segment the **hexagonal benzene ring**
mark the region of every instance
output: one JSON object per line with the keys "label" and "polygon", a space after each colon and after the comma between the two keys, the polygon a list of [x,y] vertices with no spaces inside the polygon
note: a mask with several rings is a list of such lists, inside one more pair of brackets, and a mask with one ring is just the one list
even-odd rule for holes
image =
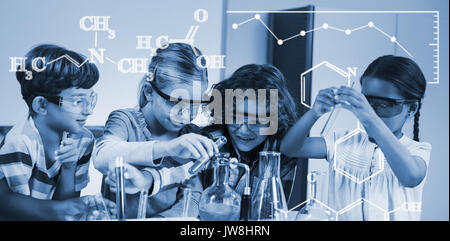
{"label": "hexagonal benzene ring", "polygon": [[358,127],[346,135],[335,141],[334,146],[334,158],[333,169],[337,172],[355,182],[359,184],[360,184],[366,181],[384,171],[384,156],[382,152],[379,152],[378,159],[378,170],[372,173],[367,177],[363,179],[359,179],[359,178],[354,176],[341,168],[337,165],[338,157],[337,157],[339,144],[340,144],[361,133],[366,133],[361,127],[360,123],[358,122]]}
{"label": "hexagonal benzene ring", "polygon": [[301,104],[307,107],[307,108],[311,108],[311,106],[307,104],[306,103],[306,95],[305,91],[306,79],[306,75],[316,69],[324,65],[337,73],[347,79],[347,85],[349,86],[351,85],[350,76],[350,75],[341,69],[332,64],[327,61],[324,61],[319,64],[309,69],[302,73],[300,77],[301,79]]}
{"label": "hexagonal benzene ring", "polygon": [[[335,221],[337,221],[338,217],[338,212],[333,209],[327,205],[318,200],[319,199],[314,198],[310,198],[295,206],[286,212],[288,213],[293,211],[297,208],[300,207],[305,204],[313,200],[319,204],[323,207],[332,212],[335,217]],[[285,214],[287,215],[289,214]]]}
{"label": "hexagonal benzene ring", "polygon": [[[383,220],[379,220],[382,221],[389,221],[389,212],[386,210],[380,207],[374,203],[364,198],[361,198],[359,199],[345,207],[338,211],[338,217],[359,206],[360,204],[363,205],[367,204],[372,207],[379,211],[380,211],[380,216],[383,216]],[[363,221],[361,220],[347,220],[350,221]]]}

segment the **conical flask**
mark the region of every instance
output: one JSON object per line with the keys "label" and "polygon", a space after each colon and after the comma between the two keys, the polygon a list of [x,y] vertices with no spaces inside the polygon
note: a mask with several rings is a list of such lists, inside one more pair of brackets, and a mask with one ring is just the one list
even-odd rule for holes
{"label": "conical flask", "polygon": [[259,172],[257,185],[252,194],[251,217],[252,220],[287,220],[287,204],[283,190],[280,175],[280,152],[265,151],[259,153]]}
{"label": "conical flask", "polygon": [[203,191],[200,199],[199,208],[200,220],[205,221],[235,221],[239,220],[241,199],[240,195],[231,188],[228,183],[230,170],[230,162],[229,153],[219,153],[215,155],[214,166],[214,181],[212,185]]}
{"label": "conical flask", "polygon": [[319,178],[322,174],[316,171],[308,173],[308,185],[310,194],[310,198],[302,209],[298,212],[296,217],[296,221],[334,221],[335,217],[329,209],[317,199],[317,182]]}

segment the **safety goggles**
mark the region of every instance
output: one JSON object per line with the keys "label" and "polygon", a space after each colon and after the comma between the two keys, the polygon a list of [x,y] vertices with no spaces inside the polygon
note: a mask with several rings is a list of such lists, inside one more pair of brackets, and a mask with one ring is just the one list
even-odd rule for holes
{"label": "safety goggles", "polygon": [[194,106],[195,105],[200,106],[200,105],[204,106],[212,102],[212,100],[196,100],[184,99],[180,97],[176,98],[169,95],[163,92],[157,87],[155,83],[158,69],[158,67],[156,64],[154,71],[148,76],[147,77],[148,82],[150,83],[152,87],[157,93],[160,96],[168,102],[169,104],[174,105],[180,102],[188,103],[189,104]]}
{"label": "safety goggles", "polygon": [[227,125],[233,129],[238,129],[242,127],[244,124],[250,130],[256,134],[259,134],[260,129],[266,127],[270,124],[262,124],[259,122],[268,122],[267,118],[261,117],[258,116],[253,114],[236,111],[237,112],[233,112],[232,117],[233,115],[233,123],[226,123]]}
{"label": "safety goggles", "polygon": [[369,103],[380,118],[381,117],[386,118],[393,117],[401,113],[403,109],[403,105],[405,104],[409,104],[417,102],[418,100],[396,99],[381,97],[376,96],[364,95]]}
{"label": "safety goggles", "polygon": [[59,106],[65,110],[69,112],[77,114],[84,113],[92,113],[95,107],[97,102],[98,96],[96,92],[92,92],[91,96],[82,96],[66,97],[55,95],[51,95],[40,93],[37,94],[37,96],[42,96],[50,102],[55,104]]}
{"label": "safety goggles", "polygon": [[[181,102],[181,105],[178,105],[179,109],[176,116],[170,117],[177,122],[186,122],[187,119],[192,120],[195,118],[200,108],[205,108],[208,104],[212,102],[212,98],[209,100],[196,100],[184,99],[180,97],[175,98],[165,93],[158,88],[155,82],[157,71],[157,67],[156,65],[154,72],[147,76],[147,80],[158,95],[164,99],[169,106],[173,107]],[[177,120],[180,119],[182,120]]]}
{"label": "safety goggles", "polygon": [[210,101],[212,100],[196,100],[184,99],[180,97],[176,98],[166,94],[159,89],[154,82],[155,81],[149,81],[152,87],[156,92],[156,93],[168,102],[172,106],[180,102],[182,102],[190,105],[195,107],[204,106],[212,102]]}

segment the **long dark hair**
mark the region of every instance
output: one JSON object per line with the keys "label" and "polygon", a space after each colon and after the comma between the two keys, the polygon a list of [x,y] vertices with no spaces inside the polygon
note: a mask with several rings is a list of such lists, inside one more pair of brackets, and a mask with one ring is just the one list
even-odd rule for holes
{"label": "long dark hair", "polygon": [[253,89],[256,91],[259,89],[264,89],[268,90],[273,89],[278,89],[278,129],[274,137],[280,139],[297,120],[297,115],[295,103],[287,88],[285,77],[275,66],[267,64],[261,65],[253,64],[249,64],[241,67],[233,73],[231,77],[220,82],[212,87],[220,91],[223,97],[225,96],[225,89],[243,89],[241,90]]}
{"label": "long dark hair", "polygon": [[417,110],[414,117],[414,140],[419,142],[419,125],[420,109],[422,105],[422,100],[424,96],[426,88],[426,80],[419,66],[411,59],[404,57],[390,55],[386,55],[378,58],[371,63],[365,71],[360,79],[361,83],[367,77],[372,77],[382,79],[390,82],[395,85],[402,95],[403,96],[408,99],[417,100],[418,103]]}

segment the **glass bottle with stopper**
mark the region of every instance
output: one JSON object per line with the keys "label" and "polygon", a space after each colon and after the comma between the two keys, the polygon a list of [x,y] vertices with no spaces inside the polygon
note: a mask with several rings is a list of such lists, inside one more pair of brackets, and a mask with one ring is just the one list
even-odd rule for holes
{"label": "glass bottle with stopper", "polygon": [[309,173],[307,178],[310,195],[310,197],[307,201],[306,205],[298,212],[296,217],[296,221],[334,221],[335,218],[330,210],[325,206],[318,201],[317,196],[317,182],[319,178],[323,173],[316,171],[314,171]]}
{"label": "glass bottle with stopper", "polygon": [[241,197],[228,185],[230,169],[229,153],[217,153],[213,162],[214,168],[214,183],[203,191],[200,199],[199,208],[200,220],[205,221],[238,221],[240,213]]}

